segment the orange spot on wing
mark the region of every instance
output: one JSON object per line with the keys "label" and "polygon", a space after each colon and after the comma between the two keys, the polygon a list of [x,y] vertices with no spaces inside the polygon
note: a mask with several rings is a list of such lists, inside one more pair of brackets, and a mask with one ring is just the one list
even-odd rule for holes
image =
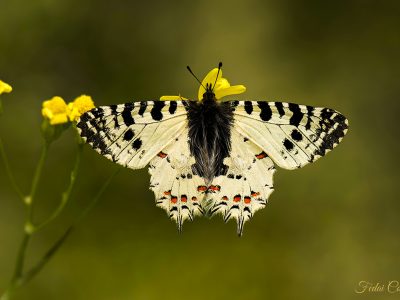
{"label": "orange spot on wing", "polygon": [[212,185],[208,188],[212,191],[215,192],[217,191],[221,191],[220,190],[221,187],[218,185]]}
{"label": "orange spot on wing", "polygon": [[268,156],[267,155],[264,151],[259,154],[255,155],[257,159],[262,159]]}
{"label": "orange spot on wing", "polygon": [[236,202],[240,202],[241,198],[241,196],[240,195],[236,195],[236,197],[235,195],[233,201]]}
{"label": "orange spot on wing", "polygon": [[223,196],[221,199],[224,201],[228,201],[228,197],[227,196]]}
{"label": "orange spot on wing", "polygon": [[260,195],[260,193],[258,192],[253,192],[252,190],[251,195],[252,197],[256,197]]}
{"label": "orange spot on wing", "polygon": [[177,199],[178,201],[177,197],[173,196],[171,198],[171,202],[175,204],[176,202],[177,204]]}
{"label": "orange spot on wing", "polygon": [[171,191],[164,191],[164,195],[170,195],[171,193]]}
{"label": "orange spot on wing", "polygon": [[197,191],[202,192],[203,192],[207,191],[207,187],[203,185],[202,186],[198,186],[197,189]]}
{"label": "orange spot on wing", "polygon": [[187,196],[186,195],[182,195],[181,198],[181,202],[187,202]]}
{"label": "orange spot on wing", "polygon": [[167,154],[163,152],[160,152],[156,155],[158,156],[162,158],[168,157],[167,156]]}
{"label": "orange spot on wing", "polygon": [[251,198],[249,196],[245,196],[244,198],[244,202],[247,204],[249,204],[251,202]]}
{"label": "orange spot on wing", "polygon": [[192,200],[193,201],[197,201],[197,197],[194,197],[193,195]]}

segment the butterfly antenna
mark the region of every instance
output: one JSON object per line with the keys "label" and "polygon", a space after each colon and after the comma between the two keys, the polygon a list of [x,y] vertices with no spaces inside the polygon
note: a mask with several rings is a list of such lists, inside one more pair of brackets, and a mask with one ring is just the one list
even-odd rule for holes
{"label": "butterfly antenna", "polygon": [[218,79],[219,74],[222,67],[222,62],[219,62],[217,75],[213,86],[212,91],[213,91],[216,85],[216,83]]}
{"label": "butterfly antenna", "polygon": [[202,87],[206,90],[206,89],[199,79],[197,77],[193,72],[189,66],[187,66],[187,69],[190,73],[197,81]]}

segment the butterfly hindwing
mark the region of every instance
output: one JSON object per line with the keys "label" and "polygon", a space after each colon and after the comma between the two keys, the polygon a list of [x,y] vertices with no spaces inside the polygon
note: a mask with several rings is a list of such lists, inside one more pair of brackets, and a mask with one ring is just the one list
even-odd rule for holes
{"label": "butterfly hindwing", "polygon": [[348,124],[347,120],[343,115],[336,111],[328,108],[319,108],[291,103],[277,102],[253,101],[234,101],[232,105],[234,112],[234,116],[235,124],[234,129],[247,137],[269,155],[276,164],[285,169],[293,169],[301,167],[318,159],[337,146],[347,132]]}
{"label": "butterfly hindwing", "polygon": [[269,195],[273,192],[273,176],[275,169],[273,162],[264,151],[245,136],[232,129],[231,138],[231,153],[230,157],[225,158],[224,163],[227,167],[227,171],[226,175],[215,177],[207,192],[208,206],[208,214],[211,215],[218,213],[222,214],[225,221],[236,219],[238,226],[238,234],[241,235],[243,230],[243,224],[252,217],[255,212],[265,206],[268,200]]}
{"label": "butterfly hindwing", "polygon": [[98,152],[109,159],[122,165],[134,169],[144,168],[149,162],[153,158],[164,148],[174,141],[174,139],[182,133],[187,123],[185,103],[181,101],[144,101],[123,104],[99,107],[92,110],[82,115],[77,125],[77,127],[83,139],[88,143]]}
{"label": "butterfly hindwing", "polygon": [[161,207],[166,211],[170,218],[177,222],[180,231],[183,223],[186,219],[193,220],[194,216],[203,214],[203,199],[205,194],[206,188],[204,184],[204,179],[193,173],[192,166],[195,162],[194,158],[190,153],[188,141],[188,131],[186,128],[183,133],[174,140],[174,142],[164,149],[150,162],[149,171],[151,175],[150,188],[155,194],[157,206]]}

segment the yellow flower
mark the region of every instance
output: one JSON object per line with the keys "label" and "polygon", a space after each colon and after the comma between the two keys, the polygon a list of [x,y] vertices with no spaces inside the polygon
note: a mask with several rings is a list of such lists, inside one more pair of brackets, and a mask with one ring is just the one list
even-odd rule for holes
{"label": "yellow flower", "polygon": [[12,87],[8,84],[0,80],[0,95],[4,93],[10,93],[12,91]]}
{"label": "yellow flower", "polygon": [[[206,91],[204,87],[208,84],[214,87],[213,89],[216,99],[220,99],[226,96],[240,94],[246,91],[246,87],[242,85],[231,86],[227,79],[222,77],[222,70],[220,69],[218,73],[218,68],[214,68],[208,73],[202,81],[202,85],[199,87],[198,94],[198,99],[202,101],[203,95]],[[159,100],[188,100],[180,96],[162,96]],[[217,74],[219,75],[217,79]],[[215,87],[214,85],[215,82]]]}
{"label": "yellow flower", "polygon": [[42,113],[43,117],[47,118],[49,121],[51,125],[56,125],[66,123],[68,122],[68,107],[64,100],[60,97],[56,96],[48,100],[43,102],[42,105]]}
{"label": "yellow flower", "polygon": [[[203,97],[203,95],[206,91],[204,87],[208,84],[214,87],[213,89],[216,99],[220,99],[223,97],[231,95],[240,94],[246,91],[245,86],[239,85],[231,86],[227,79],[222,77],[222,70],[220,69],[218,73],[218,68],[214,68],[209,72],[203,80],[198,92],[198,98],[200,101]],[[217,74],[219,75],[217,79]],[[214,85],[215,82],[215,87]]]}
{"label": "yellow flower", "polygon": [[91,97],[86,95],[82,95],[78,97],[74,100],[74,101],[68,104],[69,114],[69,119],[72,121],[77,121],[82,114],[94,108],[95,108],[94,103]]}

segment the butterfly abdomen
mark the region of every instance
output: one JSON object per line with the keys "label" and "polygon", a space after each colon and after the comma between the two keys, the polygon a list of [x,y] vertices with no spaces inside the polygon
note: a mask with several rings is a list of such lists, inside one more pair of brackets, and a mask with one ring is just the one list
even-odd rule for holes
{"label": "butterfly abdomen", "polygon": [[226,167],[223,163],[224,158],[229,156],[231,149],[231,129],[233,122],[233,113],[230,103],[218,102],[208,98],[202,101],[190,101],[188,107],[189,143],[190,151],[195,159],[195,163],[192,167],[194,174],[198,175],[204,178],[207,182],[211,182],[214,177],[221,175],[225,175],[227,171]]}

